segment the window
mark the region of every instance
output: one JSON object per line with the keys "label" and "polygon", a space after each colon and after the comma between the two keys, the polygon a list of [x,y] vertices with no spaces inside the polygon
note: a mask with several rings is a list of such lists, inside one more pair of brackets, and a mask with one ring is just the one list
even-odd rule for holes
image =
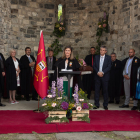
{"label": "window", "polygon": [[59,4],[58,7],[58,21],[62,21],[63,19],[62,13],[63,14],[62,10],[63,8],[62,9],[62,4]]}

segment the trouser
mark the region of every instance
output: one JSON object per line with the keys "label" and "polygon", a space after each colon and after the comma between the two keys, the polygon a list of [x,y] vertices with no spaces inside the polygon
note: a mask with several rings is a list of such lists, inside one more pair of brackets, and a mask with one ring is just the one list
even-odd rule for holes
{"label": "trouser", "polygon": [[[124,83],[125,97],[125,103],[123,104],[128,105],[129,105],[130,99],[130,80],[131,79],[127,80],[125,78]],[[137,106],[138,100],[134,100],[133,102],[133,106]]]}
{"label": "trouser", "polygon": [[108,106],[108,81],[104,81],[104,79],[103,78],[99,78],[95,80],[95,105],[98,106],[99,106],[99,102],[100,88],[102,85],[102,90],[104,99],[103,106]]}
{"label": "trouser", "polygon": [[115,98],[115,101],[120,102],[120,85],[117,85],[116,83],[112,83],[116,81],[110,81],[109,84],[109,90],[108,88],[109,93],[110,101],[114,101]]}

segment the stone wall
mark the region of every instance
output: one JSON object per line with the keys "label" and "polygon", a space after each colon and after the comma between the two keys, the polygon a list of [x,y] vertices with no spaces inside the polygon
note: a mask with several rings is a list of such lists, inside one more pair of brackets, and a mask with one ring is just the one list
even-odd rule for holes
{"label": "stone wall", "polygon": [[19,57],[25,53],[25,47],[31,47],[33,56],[36,56],[38,48],[40,35],[40,31],[43,30],[46,50],[52,42],[54,38],[50,38],[50,34],[51,34],[54,28],[55,18],[55,5],[53,0],[11,0],[11,23],[12,27],[11,32],[11,48],[13,48],[17,50],[17,57]]}
{"label": "stone wall", "polygon": [[[9,49],[13,48],[17,50],[17,57],[20,58],[20,56],[24,54],[24,49],[28,46],[32,48],[32,52],[35,57],[38,49],[39,38],[40,34],[40,30],[43,30],[46,50],[48,48],[55,38],[50,36],[54,28],[54,24],[57,20],[57,5],[61,3],[63,6],[64,14],[66,25],[66,35],[60,39],[60,43],[64,47],[67,45],[71,45],[74,49],[74,55],[79,55],[80,58],[84,58],[89,52],[90,47],[97,45],[96,40],[96,31],[98,24],[99,18],[103,17],[103,12],[106,11],[109,15],[109,33],[104,33],[101,39],[104,45],[108,46],[108,54],[115,52],[117,53],[118,59],[122,59],[128,56],[128,49],[132,48],[136,49],[136,54],[139,58],[140,54],[140,34],[139,36],[140,28],[139,24],[140,20],[140,14],[139,16],[140,7],[140,0],[10,0],[0,0],[1,11],[0,12],[0,31],[1,37],[0,44],[1,52],[4,53],[5,57],[8,57],[8,53]],[[61,56],[60,52],[57,57]]]}
{"label": "stone wall", "polygon": [[10,38],[11,22],[11,15],[10,17],[11,13],[10,8],[11,7],[10,0],[0,0],[0,52],[4,54],[4,56],[8,56],[9,55],[8,51],[8,47],[9,49],[11,39]]}

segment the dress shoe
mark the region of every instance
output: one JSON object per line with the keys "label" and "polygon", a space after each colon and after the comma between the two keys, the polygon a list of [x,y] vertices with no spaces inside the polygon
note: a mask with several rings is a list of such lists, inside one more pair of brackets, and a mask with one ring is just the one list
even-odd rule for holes
{"label": "dress shoe", "polygon": [[32,98],[32,100],[38,101],[38,99],[36,98]]}
{"label": "dress shoe", "polygon": [[0,106],[5,107],[3,106],[7,106],[5,105],[0,103]]}
{"label": "dress shoe", "polygon": [[110,101],[107,103],[114,103],[114,101]]}
{"label": "dress shoe", "polygon": [[119,104],[121,102],[117,101],[116,100],[116,104]]}
{"label": "dress shoe", "polygon": [[120,106],[118,107],[120,108],[129,108],[129,105],[122,104],[124,105]]}
{"label": "dress shoe", "polygon": [[137,106],[134,106],[130,109],[133,110],[137,110]]}
{"label": "dress shoe", "polygon": [[100,107],[98,106],[94,106],[93,109],[98,109]]}
{"label": "dress shoe", "polygon": [[103,109],[108,110],[108,107],[106,106],[103,107],[105,108]]}
{"label": "dress shoe", "polygon": [[29,97],[27,100],[26,98],[26,101],[30,101]]}

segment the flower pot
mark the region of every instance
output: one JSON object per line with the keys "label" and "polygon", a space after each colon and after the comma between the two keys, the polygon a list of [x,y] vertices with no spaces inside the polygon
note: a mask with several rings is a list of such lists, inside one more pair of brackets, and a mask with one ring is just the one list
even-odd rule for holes
{"label": "flower pot", "polygon": [[77,118],[80,117],[84,117],[84,115],[88,114],[88,119],[89,117],[89,110],[82,110],[80,111],[72,110],[72,121],[81,121],[83,120]]}

